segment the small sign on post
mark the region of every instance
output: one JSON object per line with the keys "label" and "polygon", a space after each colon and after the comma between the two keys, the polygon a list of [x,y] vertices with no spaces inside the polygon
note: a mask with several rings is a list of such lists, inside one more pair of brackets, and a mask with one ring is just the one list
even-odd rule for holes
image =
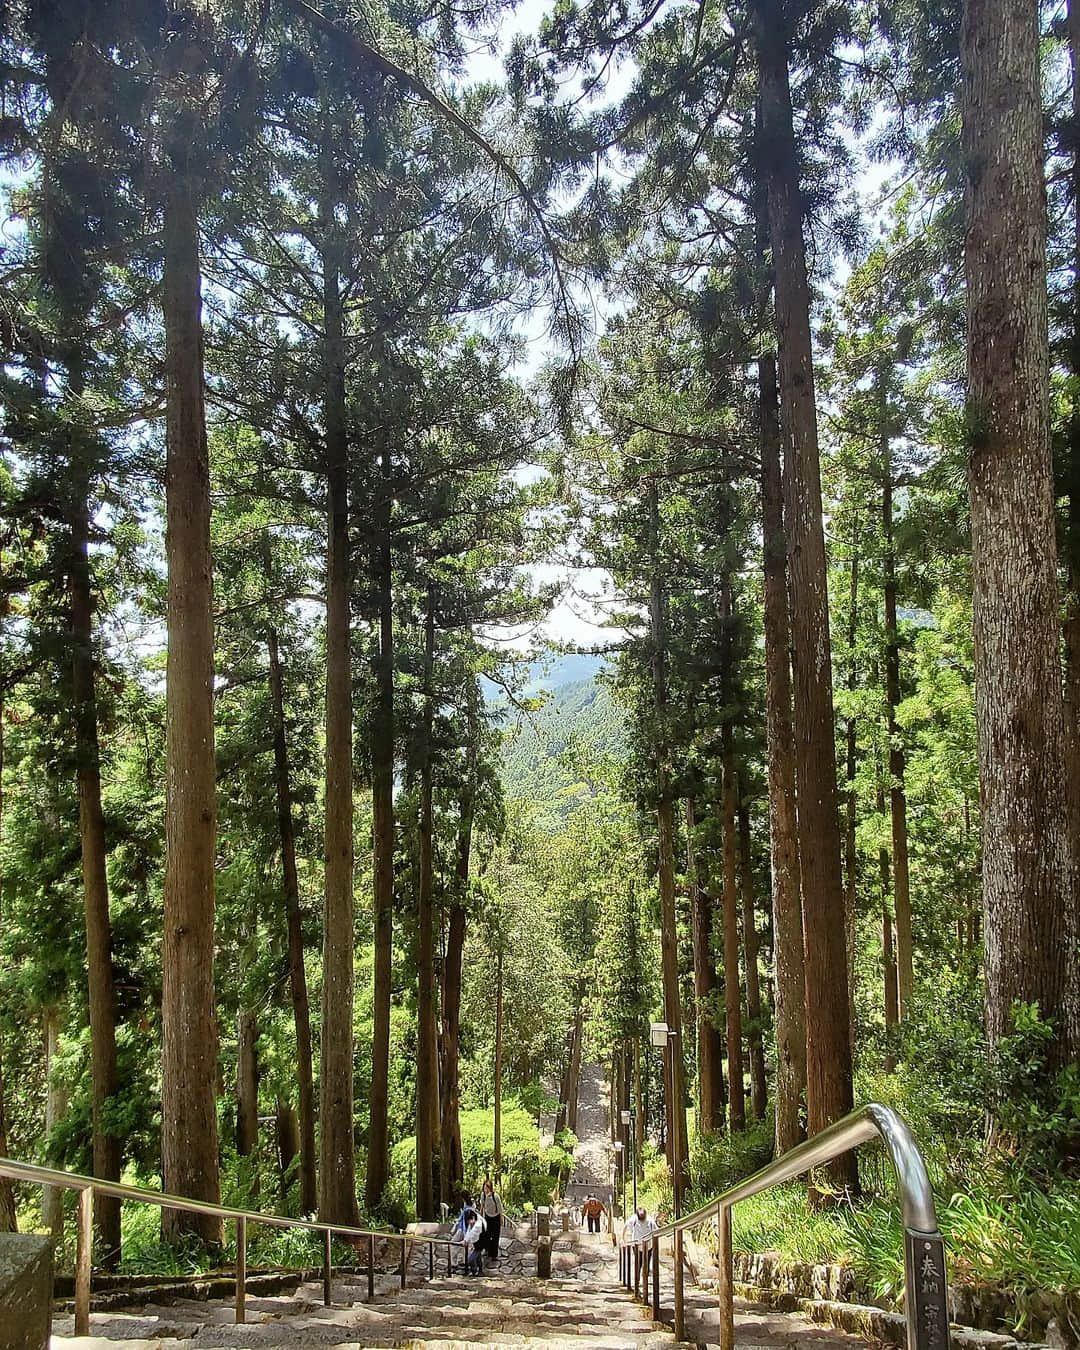
{"label": "small sign on post", "polygon": [[908,1330],[908,1350],[949,1350],[949,1316],[943,1239],[939,1233],[925,1233],[905,1229],[905,1276],[906,1296],[909,1307]]}

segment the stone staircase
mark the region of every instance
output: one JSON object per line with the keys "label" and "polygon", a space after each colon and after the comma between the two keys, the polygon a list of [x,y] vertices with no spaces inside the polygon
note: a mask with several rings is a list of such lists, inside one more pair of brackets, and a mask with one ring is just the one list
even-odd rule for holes
{"label": "stone staircase", "polygon": [[553,1279],[541,1282],[535,1278],[535,1254],[526,1226],[504,1235],[499,1265],[476,1277],[440,1274],[428,1281],[426,1248],[414,1247],[409,1264],[409,1286],[402,1291],[394,1271],[379,1274],[375,1302],[367,1303],[367,1273],[343,1274],[334,1278],[332,1307],[323,1306],[321,1281],[301,1282],[292,1292],[247,1297],[247,1322],[237,1326],[231,1301],[179,1297],[169,1303],[92,1313],[90,1337],[75,1338],[70,1314],[55,1318],[52,1350],[149,1350],[239,1350],[243,1347],[279,1347],[284,1350],[326,1346],[417,1347],[436,1343],[445,1350],[453,1347],[542,1343],[554,1346],[611,1348],[672,1346],[670,1334],[655,1325],[610,1276],[617,1269],[610,1242],[579,1233],[559,1234],[553,1254]]}
{"label": "stone staircase", "polygon": [[[428,1281],[426,1249],[416,1246],[409,1261],[409,1286],[401,1291],[396,1273],[388,1269],[378,1276],[375,1301],[367,1303],[367,1275],[362,1272],[335,1276],[332,1308],[323,1307],[321,1281],[301,1282],[291,1291],[247,1298],[247,1322],[237,1326],[231,1301],[179,1297],[165,1305],[148,1301],[137,1307],[92,1313],[90,1337],[75,1338],[70,1314],[55,1318],[52,1350],[256,1350],[304,1350],[322,1346],[439,1348],[538,1345],[575,1350],[674,1350],[672,1334],[619,1286],[617,1260],[609,1238],[574,1231],[555,1235],[552,1279],[540,1282],[535,1276],[535,1253],[525,1226],[504,1235],[500,1265],[476,1277],[440,1274]],[[745,1346],[782,1347],[798,1342],[816,1342],[821,1350],[858,1350],[860,1343],[794,1317],[742,1309],[738,1317],[738,1341]],[[687,1329],[695,1344],[715,1343],[715,1306],[710,1327],[709,1298],[695,1298]]]}

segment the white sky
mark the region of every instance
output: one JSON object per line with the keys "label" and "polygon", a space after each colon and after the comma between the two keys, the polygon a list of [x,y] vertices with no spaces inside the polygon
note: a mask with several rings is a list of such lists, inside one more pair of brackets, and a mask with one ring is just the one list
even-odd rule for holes
{"label": "white sky", "polygon": [[[491,635],[496,642],[525,647],[544,641],[594,647],[610,645],[621,640],[620,630],[602,627],[605,611],[614,601],[614,586],[607,571],[593,567],[576,569],[553,563],[527,569],[538,582],[560,581],[564,588],[563,596],[539,630],[502,631]],[[515,10],[505,16],[498,31],[497,50],[478,48],[466,62],[466,82],[499,82],[504,78],[503,57],[518,34],[535,34],[554,0],[522,0]],[[859,165],[859,192],[869,219],[883,211],[882,191],[896,166],[870,163],[856,141],[850,144]],[[539,311],[524,322],[519,330],[528,345],[520,373],[525,378],[537,371],[554,352],[547,331],[547,312]],[[635,70],[631,61],[611,65],[595,100],[606,104],[621,98],[630,90]],[[584,297],[586,312],[591,308],[594,327],[599,331],[613,307],[604,303],[604,297]],[[839,290],[851,272],[845,258],[836,259],[832,286]],[[565,84],[565,98],[577,98],[581,82],[571,76]]]}
{"label": "white sky", "polygon": [[[612,600],[613,587],[610,575],[600,567],[574,568],[561,564],[553,563],[528,567],[528,574],[539,584],[561,583],[564,593],[540,629],[494,630],[491,635],[492,642],[525,648],[539,643],[568,644],[593,648],[611,645],[621,640],[619,631],[603,627],[604,603]],[[518,34],[535,34],[554,0],[524,0],[502,20],[498,33],[496,52],[479,47],[466,61],[465,82],[501,82],[505,77],[502,60]],[[523,323],[518,331],[528,345],[520,373],[525,379],[537,371],[556,353],[548,334],[549,314],[540,309]],[[634,68],[630,62],[617,67],[613,64],[597,97],[604,102],[623,97],[632,83]],[[604,309],[601,297],[591,296],[585,311],[592,310],[593,324],[599,330],[603,322]],[[576,97],[581,90],[578,79],[568,77],[564,91],[567,99]]]}

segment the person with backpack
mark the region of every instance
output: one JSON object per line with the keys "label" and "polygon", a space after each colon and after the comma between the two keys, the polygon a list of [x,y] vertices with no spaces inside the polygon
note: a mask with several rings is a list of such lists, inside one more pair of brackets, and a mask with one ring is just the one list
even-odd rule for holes
{"label": "person with backpack", "polygon": [[589,1195],[582,1206],[581,1213],[583,1219],[587,1220],[589,1233],[600,1233],[600,1219],[606,1212],[606,1208],[601,1200],[594,1195]]}
{"label": "person with backpack", "polygon": [[483,1184],[479,1205],[481,1215],[486,1225],[485,1250],[491,1263],[499,1262],[500,1257],[499,1244],[504,1210],[500,1198],[495,1191],[492,1180],[488,1176]]}

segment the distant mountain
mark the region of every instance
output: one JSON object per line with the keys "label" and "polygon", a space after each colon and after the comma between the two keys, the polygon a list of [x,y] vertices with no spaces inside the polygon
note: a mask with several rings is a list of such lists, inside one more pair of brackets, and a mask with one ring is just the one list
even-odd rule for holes
{"label": "distant mountain", "polygon": [[507,720],[508,733],[503,755],[502,780],[507,797],[533,803],[536,822],[556,831],[575,805],[592,792],[579,769],[604,756],[621,757],[625,751],[625,728],[623,711],[613,699],[609,688],[595,679],[603,659],[571,657],[569,661],[599,662],[592,675],[551,686],[548,698],[537,711],[525,714],[511,710]]}
{"label": "distant mountain", "polygon": [[[526,670],[526,680],[521,692],[531,699],[545,692],[555,690],[572,683],[592,680],[605,668],[608,658],[602,655],[597,655],[546,651],[530,663]],[[490,705],[501,705],[506,699],[505,688],[482,675],[481,685],[485,701]]]}
{"label": "distant mountain", "polygon": [[547,653],[532,663],[528,688],[529,694],[534,694],[540,689],[556,689],[572,683],[591,681],[605,666],[607,658],[601,655],[570,653],[559,654]]}

